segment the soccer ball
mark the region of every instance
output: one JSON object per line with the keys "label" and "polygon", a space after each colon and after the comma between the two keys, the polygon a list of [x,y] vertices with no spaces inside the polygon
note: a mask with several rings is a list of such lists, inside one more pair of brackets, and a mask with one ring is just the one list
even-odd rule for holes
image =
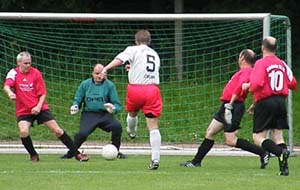
{"label": "soccer ball", "polygon": [[112,160],[117,158],[118,152],[117,148],[112,144],[109,144],[105,145],[102,149],[102,157],[107,160]]}

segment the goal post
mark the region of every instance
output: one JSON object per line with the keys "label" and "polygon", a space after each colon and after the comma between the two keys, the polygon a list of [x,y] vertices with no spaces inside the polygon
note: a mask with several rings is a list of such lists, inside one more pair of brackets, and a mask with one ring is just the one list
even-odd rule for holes
{"label": "goal post", "polygon": [[[237,60],[238,55],[241,50],[247,48],[253,49],[256,53],[260,53],[261,40],[266,36],[273,35],[278,39],[280,46],[278,55],[291,66],[291,43],[289,18],[282,16],[272,15],[268,13],[246,14],[90,14],[68,13],[0,13],[0,68],[3,84],[6,71],[16,65],[16,56],[20,51],[27,50],[32,54],[33,65],[42,71],[48,91],[47,100],[51,109],[62,128],[72,135],[79,130],[79,114],[74,116],[69,115],[69,108],[72,103],[75,92],[81,81],[91,76],[92,65],[99,62],[105,65],[127,46],[134,44],[134,34],[139,29],[148,29],[152,35],[152,41],[151,46],[157,51],[161,58],[161,82],[160,86],[164,104],[163,111],[159,123],[163,144],[173,146],[182,149],[198,146],[203,139],[208,125],[220,104],[219,97],[224,86],[233,73],[238,69]],[[139,125],[137,139],[133,142],[126,135],[125,91],[127,82],[127,74],[123,67],[119,67],[109,72],[108,76],[116,85],[123,108],[122,112],[116,116],[123,126],[122,145],[129,145],[137,147],[148,147],[148,133],[143,115],[139,113]],[[6,95],[2,92],[0,102],[5,108],[0,111],[0,141],[11,141],[18,140],[18,132],[14,112],[14,103],[9,101]],[[41,127],[36,126],[31,130],[32,138],[41,142],[55,140],[54,136]],[[252,140],[252,117],[245,114],[239,135],[244,138]],[[95,131],[86,142],[104,143],[110,140],[110,135],[102,131]],[[291,127],[293,118],[292,96],[288,99],[289,120]],[[289,146],[293,148],[293,129],[285,137],[289,139]],[[221,134],[216,138],[216,143],[223,143],[223,138]],[[250,94],[247,103],[247,107],[253,99]]]}

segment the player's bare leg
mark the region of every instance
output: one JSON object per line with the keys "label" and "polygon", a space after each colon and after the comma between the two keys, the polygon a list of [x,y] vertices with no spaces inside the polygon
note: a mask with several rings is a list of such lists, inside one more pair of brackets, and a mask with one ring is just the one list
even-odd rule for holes
{"label": "player's bare leg", "polygon": [[273,129],[272,132],[272,138],[274,142],[278,145],[281,144],[285,144],[283,136],[283,130]]}

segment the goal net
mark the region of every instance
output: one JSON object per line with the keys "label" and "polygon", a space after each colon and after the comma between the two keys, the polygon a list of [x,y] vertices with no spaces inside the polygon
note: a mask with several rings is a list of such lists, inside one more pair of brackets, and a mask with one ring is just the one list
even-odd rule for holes
{"label": "goal net", "polygon": [[[8,70],[16,66],[16,55],[21,51],[27,50],[32,54],[33,66],[38,68],[43,74],[48,92],[47,101],[60,126],[72,136],[78,131],[80,113],[72,117],[69,112],[76,90],[81,81],[91,76],[92,67],[96,63],[108,64],[118,53],[128,46],[134,44],[134,34],[139,29],[148,29],[152,35],[151,47],[159,53],[161,60],[161,82],[160,87],[163,99],[163,110],[159,123],[163,144],[181,148],[197,146],[204,138],[206,129],[220,104],[219,98],[223,87],[238,68],[238,54],[242,49],[249,48],[260,54],[260,47],[263,36],[270,34],[279,39],[279,48],[278,55],[288,62],[288,48],[289,38],[287,32],[289,25],[286,17],[263,14],[187,14],[167,15],[103,14],[17,14],[9,14],[1,13],[0,18],[0,62],[0,69],[2,84]],[[108,78],[116,84],[123,110],[115,116],[123,125],[122,146],[130,145],[140,147],[148,147],[149,136],[143,115],[139,113],[139,126],[136,140],[132,141],[127,136],[126,131],[125,92],[127,81],[127,74],[124,67],[119,67],[109,72]],[[16,123],[14,102],[10,101],[5,94],[1,91],[0,102],[2,108],[0,112],[0,140],[7,142],[18,141],[18,129]],[[31,131],[31,136],[34,141],[44,142],[57,140],[47,129],[35,124]],[[245,113],[239,134],[243,138],[252,140],[252,117]],[[109,142],[110,134],[97,129],[86,141],[97,144]],[[216,143],[223,143],[222,132],[216,139]],[[249,95],[247,106],[251,103],[253,96]]]}

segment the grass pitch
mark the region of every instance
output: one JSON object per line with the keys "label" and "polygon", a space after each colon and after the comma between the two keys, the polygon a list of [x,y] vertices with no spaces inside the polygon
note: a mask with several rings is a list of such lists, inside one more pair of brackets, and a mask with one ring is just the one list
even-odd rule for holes
{"label": "grass pitch", "polygon": [[231,190],[236,189],[253,190],[257,189],[261,190],[278,189],[296,189],[300,187],[300,160],[296,157],[289,158],[290,176],[278,176],[278,163],[277,158],[271,158],[269,164],[266,169],[259,169],[259,157],[206,157],[202,164],[202,168],[187,168],[179,167],[180,162],[191,159],[191,157],[183,156],[162,156],[160,168],[155,171],[148,170],[149,156],[137,156],[129,155],[128,159],[124,160],[120,160],[106,161],[98,155],[91,155],[91,160],[83,164],[74,159],[68,160],[60,160],[58,155],[40,155],[41,162],[37,163],[32,163],[28,160],[28,156],[23,154],[0,154],[0,183],[1,189],[10,190],[30,190],[34,189],[53,190],[111,190],[155,190],[190,190],[194,189],[217,190]]}

